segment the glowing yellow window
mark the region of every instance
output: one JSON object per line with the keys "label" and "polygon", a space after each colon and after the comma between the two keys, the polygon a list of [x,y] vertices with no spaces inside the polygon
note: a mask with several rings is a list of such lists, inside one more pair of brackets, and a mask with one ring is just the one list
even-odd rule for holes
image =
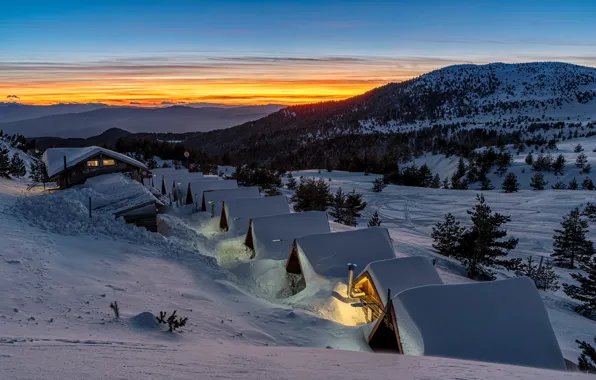
{"label": "glowing yellow window", "polygon": [[87,162],[87,166],[90,167],[98,167],[99,165],[99,160],[90,160],[88,161]]}
{"label": "glowing yellow window", "polygon": [[103,166],[111,166],[115,165],[115,160],[113,159],[103,159]]}

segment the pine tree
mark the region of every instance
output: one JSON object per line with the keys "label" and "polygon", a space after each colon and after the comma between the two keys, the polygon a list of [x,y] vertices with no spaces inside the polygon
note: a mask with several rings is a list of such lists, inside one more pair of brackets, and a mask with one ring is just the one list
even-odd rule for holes
{"label": "pine tree", "polygon": [[548,291],[555,291],[559,289],[558,276],[548,261],[542,266],[542,260],[540,264],[534,264],[532,256],[529,256],[526,263],[523,263],[519,265],[515,272],[516,276],[526,276],[533,280],[537,289]]}
{"label": "pine tree", "polygon": [[567,187],[567,189],[572,190],[578,190],[579,186],[579,185],[575,177],[570,181],[570,182]]}
{"label": "pine tree", "polygon": [[492,183],[488,177],[484,177],[484,178],[481,183],[481,190],[485,191],[492,190],[494,189],[494,185],[493,187]]}
{"label": "pine tree", "polygon": [[368,222],[368,227],[371,227],[380,226],[382,222],[382,220],[379,216],[378,211],[375,211],[371,217]]}
{"label": "pine tree", "polygon": [[586,263],[582,263],[579,268],[586,272],[587,277],[580,273],[572,273],[571,277],[581,285],[567,284],[563,284],[564,291],[568,296],[583,303],[574,309],[579,313],[590,318],[596,317],[596,258],[594,258]]}
{"label": "pine tree", "polygon": [[1,147],[0,152],[0,177],[7,178],[9,179],[10,177],[11,168],[10,161],[8,154],[9,153],[7,149]]}
{"label": "pine tree", "polygon": [[531,165],[532,165],[534,161],[532,153],[531,152],[529,153],[528,154],[525,159],[526,164]]}
{"label": "pine tree", "polygon": [[432,230],[431,237],[434,241],[433,248],[440,254],[446,256],[457,256],[461,238],[466,228],[460,226],[460,224],[451,213],[445,215],[443,222],[437,222]]}
{"label": "pine tree", "polygon": [[590,173],[591,171],[591,165],[590,163],[586,163],[581,171],[581,173],[586,174]]}
{"label": "pine tree", "polygon": [[419,182],[421,187],[429,187],[432,185],[433,179],[432,171],[430,169],[427,164],[423,164],[419,169],[419,175],[420,177]]}
{"label": "pine tree", "polygon": [[555,175],[563,175],[564,173],[566,160],[562,154],[559,154],[559,155],[555,161],[552,165],[552,169],[553,169]]}
{"label": "pine tree", "polygon": [[32,160],[30,163],[29,178],[31,181],[31,186],[32,186],[40,182],[41,182],[40,177],[40,175],[39,164],[37,160]]}
{"label": "pine tree", "polygon": [[449,189],[450,185],[448,176],[447,178],[446,176],[442,182],[442,188],[445,189]]}
{"label": "pine tree", "polygon": [[346,217],[346,196],[340,187],[336,193],[333,197],[333,201],[331,202],[329,214],[333,219],[334,217],[334,222],[344,224]]}
{"label": "pine tree", "polygon": [[510,250],[514,249],[518,243],[518,239],[510,238],[506,240],[502,240],[507,236],[507,231],[500,227],[511,220],[510,216],[502,215],[498,213],[493,213],[490,207],[486,204],[484,196],[481,194],[476,197],[478,202],[473,209],[467,211],[471,218],[473,226],[466,230],[460,240],[460,246],[457,253],[457,258],[466,265],[469,277],[474,278],[487,276],[492,277],[482,269],[484,267],[492,267],[500,265],[506,265],[507,262],[500,259],[500,257],[506,256]]}
{"label": "pine tree", "polygon": [[584,150],[581,144],[578,143],[575,147],[574,150],[574,152],[579,153],[584,151]]}
{"label": "pine tree", "polygon": [[294,210],[299,212],[302,211],[310,211],[312,210],[323,211],[327,210],[333,199],[333,197],[329,191],[329,185],[322,179],[315,180],[314,178],[302,178],[291,200],[294,204]]}
{"label": "pine tree", "polygon": [[188,186],[186,196],[185,204],[188,205],[195,203],[193,201],[193,199],[192,192],[190,183],[188,183]]}
{"label": "pine tree", "polygon": [[19,177],[24,177],[26,174],[26,166],[24,161],[20,157],[18,153],[15,153],[12,158],[11,160],[10,169],[10,173],[12,176]]}
{"label": "pine tree", "polygon": [[38,167],[39,182],[43,182],[44,191],[45,189],[45,183],[50,182],[50,178],[48,174],[47,166],[46,166],[45,162],[41,161],[39,161],[37,165]]}
{"label": "pine tree", "polygon": [[454,177],[458,179],[462,178],[466,173],[467,169],[464,161],[462,157],[460,157],[458,162],[458,166],[456,172],[454,173]]}
{"label": "pine tree", "polygon": [[566,268],[575,269],[576,262],[584,262],[590,258],[595,252],[593,243],[586,238],[588,230],[588,221],[582,218],[578,208],[574,208],[568,215],[564,216],[561,223],[562,229],[556,229],[553,238],[554,253],[551,255],[554,259],[555,263],[560,266]]}
{"label": "pine tree", "polygon": [[266,196],[268,197],[282,195],[281,191],[275,186],[269,186],[264,189],[264,191]]}
{"label": "pine tree", "polygon": [[544,190],[546,185],[549,183],[544,179],[544,175],[539,172],[534,174],[531,178],[530,186],[535,190]]}
{"label": "pine tree", "polygon": [[441,180],[439,174],[436,174],[433,179],[430,187],[433,188],[437,189],[441,187]]}
{"label": "pine tree", "polygon": [[164,194],[164,197],[167,193],[165,182],[165,179],[163,175],[162,176],[162,181],[161,192],[163,196]]}
{"label": "pine tree", "polygon": [[[596,348],[584,341],[575,340],[577,344],[578,342],[579,348],[583,350],[578,359],[578,366],[580,370],[584,372],[596,374]],[[596,343],[596,338],[594,338],[594,342]]]}
{"label": "pine tree", "polygon": [[289,190],[295,190],[297,185],[296,179],[294,177],[291,172],[287,175],[288,181],[286,185]]}
{"label": "pine tree", "polygon": [[509,172],[505,178],[502,184],[502,189],[507,193],[517,192],[519,189],[520,185],[517,180],[517,178],[514,173],[510,172]]}
{"label": "pine tree", "polygon": [[381,192],[387,185],[385,181],[381,178],[376,178],[373,182],[373,186],[372,191],[375,192]]}
{"label": "pine tree", "polygon": [[584,153],[580,153],[576,159],[575,166],[581,169],[583,169],[588,162],[587,161],[587,157]]}
{"label": "pine tree", "polygon": [[366,206],[368,203],[362,200],[362,194],[357,193],[353,190],[347,194],[345,203],[346,211],[344,224],[351,226],[357,226],[357,219],[361,216],[361,212]]}

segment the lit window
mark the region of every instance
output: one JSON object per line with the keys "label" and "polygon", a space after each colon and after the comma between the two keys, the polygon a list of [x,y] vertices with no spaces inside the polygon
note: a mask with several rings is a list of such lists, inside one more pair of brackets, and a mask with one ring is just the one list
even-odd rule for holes
{"label": "lit window", "polygon": [[98,167],[99,165],[99,160],[90,160],[88,161],[87,162],[87,166],[92,167]]}
{"label": "lit window", "polygon": [[115,165],[115,160],[113,159],[103,159],[103,166],[111,166]]}

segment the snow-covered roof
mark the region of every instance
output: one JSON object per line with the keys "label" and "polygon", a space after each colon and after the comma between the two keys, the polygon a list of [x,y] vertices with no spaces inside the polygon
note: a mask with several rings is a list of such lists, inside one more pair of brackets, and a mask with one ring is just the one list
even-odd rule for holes
{"label": "snow-covered roof", "polygon": [[562,370],[565,370],[565,363],[559,346],[544,305],[534,284],[529,278],[522,277],[491,282],[448,285],[430,285],[405,290],[392,298],[400,337],[404,354],[447,357]]}
{"label": "snow-covered roof", "polygon": [[[260,198],[246,198],[234,199],[224,202],[222,210],[225,209],[227,221],[231,229],[236,226],[242,225],[247,229],[249,219],[266,216],[285,214],[289,214],[290,210],[287,198],[284,195]],[[246,229],[240,232],[246,232]]]}
{"label": "snow-covered roof", "polygon": [[138,182],[129,178],[119,173],[114,173],[95,177],[87,179],[83,187],[92,189],[94,196],[91,196],[92,209],[97,211],[115,214],[119,214],[126,210],[130,210],[150,204],[154,204],[163,205],[149,190]]}
{"label": "snow-covered roof", "polygon": [[319,211],[310,211],[308,212],[303,212],[256,218],[251,218],[252,234],[253,242],[255,250],[255,257],[258,259],[271,259],[282,260],[287,259],[294,240],[301,237],[312,234],[323,234],[331,232],[326,212]]}
{"label": "snow-covered roof", "polygon": [[307,258],[314,272],[325,277],[345,277],[347,273],[347,264],[351,263],[363,268],[372,261],[396,258],[387,229],[378,227],[373,227],[342,232],[309,235],[296,239],[297,246],[303,257]]}
{"label": "snow-covered roof", "polygon": [[220,216],[223,202],[226,202],[234,199],[247,198],[260,198],[260,193],[258,187],[239,187],[241,188],[231,189],[207,190],[203,192],[203,197],[206,209],[204,211],[211,211],[211,203],[214,207],[215,216]]}
{"label": "snow-covered roof", "polygon": [[46,164],[48,171],[48,175],[51,177],[63,171],[64,169],[64,156],[66,156],[67,169],[68,168],[72,167],[85,160],[95,156],[101,153],[102,154],[112,158],[132,165],[144,170],[148,170],[146,165],[128,156],[105,148],[94,146],[78,148],[48,148],[44,153],[42,157],[43,162]]}
{"label": "snow-covered roof", "polygon": [[368,274],[384,306],[387,302],[387,291],[391,288],[391,294],[395,295],[405,290],[416,287],[426,285],[437,285],[444,284],[437,271],[428,258],[419,256],[398,258],[375,261],[368,264],[361,272],[356,281],[362,276]]}
{"label": "snow-covered roof", "polygon": [[212,180],[194,180],[189,182],[185,184],[176,184],[185,194],[187,190],[188,184],[190,184],[191,190],[196,202],[200,202],[202,199],[204,191],[214,190],[231,189],[237,189],[238,185],[236,180],[223,180],[216,179]]}

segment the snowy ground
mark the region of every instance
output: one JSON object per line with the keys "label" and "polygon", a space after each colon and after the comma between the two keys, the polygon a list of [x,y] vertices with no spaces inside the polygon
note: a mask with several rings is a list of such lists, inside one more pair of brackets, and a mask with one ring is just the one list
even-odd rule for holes
{"label": "snowy ground", "polygon": [[[316,289],[288,297],[278,294],[284,290],[283,262],[237,260],[243,253],[241,241],[219,233],[207,215],[191,214],[189,209],[175,209],[163,217],[169,228],[168,236],[153,234],[98,213],[90,220],[79,190],[73,189],[48,195],[37,189],[26,193],[24,181],[0,181],[0,300],[0,379],[100,379],[111,378],[140,379],[164,377],[175,379],[212,378],[281,379],[313,378],[348,379],[425,378],[502,379],[561,378],[561,373],[525,368],[433,358],[370,354],[358,322],[358,311],[331,295],[345,292],[345,285],[334,283],[322,284]],[[473,202],[474,191],[458,192],[389,186],[381,195],[368,191],[373,177],[351,173],[321,173],[332,178],[331,186],[362,191],[370,203],[366,215],[378,209],[391,233],[397,251],[403,255],[430,255],[428,231],[447,209],[461,217]],[[552,229],[569,207],[587,200],[590,194],[582,192],[546,192],[539,198],[523,192],[515,195],[491,194],[487,198],[496,210],[516,212],[510,231],[521,235],[519,254],[547,254]],[[544,296],[551,319],[567,358],[575,360],[578,354],[572,339],[592,339],[596,324],[571,312],[569,301],[560,295]],[[153,320],[134,317],[143,312],[175,311],[189,318],[189,325],[173,335],[152,324]],[[464,282],[459,265],[443,260],[439,264],[445,282]],[[117,300],[122,312],[121,320],[114,320],[108,303]],[[545,218],[535,214],[541,205],[549,208]],[[404,219],[403,206],[410,203],[409,217]],[[565,373],[565,378],[583,378],[581,374]],[[563,198],[553,210],[554,194]],[[349,228],[332,223],[334,231]]]}

